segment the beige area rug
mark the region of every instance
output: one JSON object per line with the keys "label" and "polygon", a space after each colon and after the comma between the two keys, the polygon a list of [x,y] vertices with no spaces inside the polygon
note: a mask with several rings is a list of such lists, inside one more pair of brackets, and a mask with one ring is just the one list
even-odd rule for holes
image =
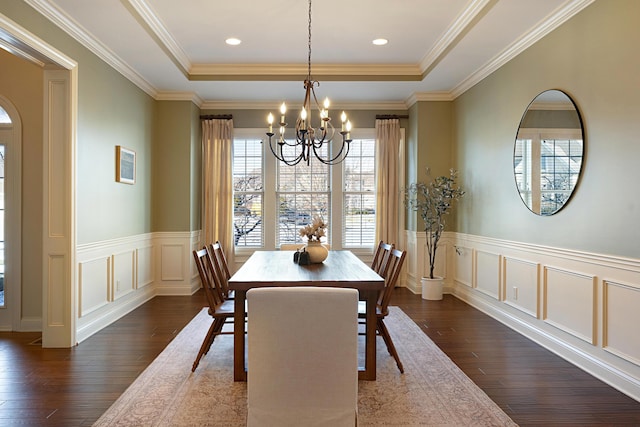
{"label": "beige area rug", "polygon": [[[404,365],[405,373],[400,374],[382,339],[377,337],[377,381],[359,381],[359,426],[516,426],[514,422],[439,349],[401,309],[393,306],[385,321]],[[246,422],[247,384],[233,382],[233,337],[229,335],[218,336],[209,353],[201,361],[196,373],[191,373],[191,367],[211,320],[205,309],[194,318],[93,426],[244,426]]]}

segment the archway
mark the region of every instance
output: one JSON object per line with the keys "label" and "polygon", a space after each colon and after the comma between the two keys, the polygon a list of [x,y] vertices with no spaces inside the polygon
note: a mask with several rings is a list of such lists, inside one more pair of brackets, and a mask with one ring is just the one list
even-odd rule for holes
{"label": "archway", "polygon": [[22,199],[21,183],[22,171],[22,125],[20,117],[14,105],[6,98],[0,95],[0,240],[0,304],[0,330],[19,330],[21,315],[21,237]]}

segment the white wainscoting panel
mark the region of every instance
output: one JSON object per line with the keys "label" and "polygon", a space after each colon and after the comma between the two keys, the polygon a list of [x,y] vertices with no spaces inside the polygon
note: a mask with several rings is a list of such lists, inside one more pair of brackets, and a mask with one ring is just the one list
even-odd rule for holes
{"label": "white wainscoting panel", "polygon": [[200,232],[180,233],[156,233],[154,241],[159,251],[158,270],[158,278],[155,282],[155,289],[158,295],[192,295],[199,287],[199,281],[194,280],[194,266],[195,262],[192,254],[192,250],[203,245],[200,241]]}
{"label": "white wainscoting panel", "polygon": [[136,289],[140,289],[154,283],[154,268],[155,266],[154,247],[150,245],[136,249],[136,261],[137,283]]}
{"label": "white wainscoting panel", "polygon": [[473,286],[473,250],[474,249],[462,246],[455,246],[452,252],[455,262],[453,263],[454,271],[454,280],[459,283],[471,287]]}
{"label": "white wainscoting panel", "polygon": [[[76,256],[79,271],[76,329],[78,343],[82,341],[157,295],[190,295],[198,289],[191,281],[191,249],[199,238],[200,232],[176,232],[174,233],[151,233],[79,245]],[[169,280],[163,282],[162,275]],[[162,266],[165,260],[167,265]]]}
{"label": "white wainscoting panel", "polygon": [[185,265],[183,261],[183,255],[185,251],[184,245],[180,244],[163,244],[161,247],[161,281],[183,281],[185,278]]}
{"label": "white wainscoting panel", "polygon": [[[469,287],[453,279],[444,283],[456,296],[581,368],[640,402],[640,340],[638,332],[640,321],[640,259],[593,253],[459,233],[445,233],[442,238],[453,246],[461,246],[474,250],[474,287]],[[500,289],[502,299],[495,299],[496,289]],[[501,276],[495,266],[501,258]],[[449,265],[454,274],[460,267]]]}
{"label": "white wainscoting panel", "polygon": [[596,309],[596,277],[570,271],[544,266],[543,320],[547,323],[552,325],[585,341],[595,345],[597,340],[596,335],[597,328],[595,315]]}
{"label": "white wainscoting panel", "polygon": [[82,317],[106,305],[112,300],[110,292],[110,275],[111,257],[101,257],[79,262],[79,293],[78,316]]}
{"label": "white wainscoting panel", "polygon": [[608,281],[604,281],[603,311],[604,315],[603,330],[603,346],[605,350],[635,364],[640,366],[640,335],[638,331],[638,325],[640,325],[640,289],[638,285],[634,286]]}
{"label": "white wainscoting panel", "polygon": [[476,273],[475,286],[477,290],[497,300],[503,299],[501,289],[501,273],[502,257],[498,254],[485,251],[475,251],[475,257]]}
{"label": "white wainscoting panel", "polygon": [[415,232],[407,232],[405,234],[405,238],[407,254],[405,259],[406,279],[406,286],[414,293],[421,294],[421,280],[423,269],[422,255],[418,249],[417,236]]}
{"label": "white wainscoting panel", "polygon": [[[448,277],[453,277],[453,275],[449,276],[448,273],[456,270],[454,269],[448,270],[448,260],[451,256],[446,256],[452,251],[453,247],[446,239],[440,241],[437,248],[434,271],[434,276],[442,277],[446,279]],[[426,254],[426,236],[422,233],[425,252]],[[428,262],[425,266],[425,276],[429,271]]]}
{"label": "white wainscoting panel", "polygon": [[504,301],[508,304],[534,317],[539,317],[539,290],[540,282],[539,275],[540,267],[538,263],[510,257],[504,257],[504,264],[505,292],[505,297]]}
{"label": "white wainscoting panel", "polygon": [[111,284],[113,291],[114,301],[134,291],[136,288],[135,277],[136,279],[135,268],[135,250],[130,250],[112,255],[113,263],[113,279]]}

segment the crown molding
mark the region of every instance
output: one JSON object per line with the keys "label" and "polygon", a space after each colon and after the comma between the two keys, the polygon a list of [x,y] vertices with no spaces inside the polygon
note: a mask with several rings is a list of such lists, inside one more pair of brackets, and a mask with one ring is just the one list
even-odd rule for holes
{"label": "crown molding", "polygon": [[452,101],[455,99],[450,92],[416,92],[407,99],[405,103],[410,107],[417,102],[424,101]]}
{"label": "crown molding", "polygon": [[122,3],[129,6],[126,8],[145,25],[146,29],[164,52],[168,54],[173,63],[179,68],[184,75],[188,75],[188,71],[192,66],[191,62],[187,55],[173,37],[150,5],[144,0],[126,0]]}
{"label": "crown molding", "polygon": [[30,6],[81,44],[149,95],[155,98],[157,92],[155,88],[130,67],[120,59],[111,51],[99,42],[85,29],[51,2],[47,0],[23,0]]}
{"label": "crown molding", "polygon": [[457,40],[472,24],[475,18],[483,12],[488,4],[493,2],[493,0],[473,0],[470,4],[463,9],[463,13],[457,17],[435,44],[431,50],[425,56],[420,63],[421,72],[423,76],[433,67],[438,63],[443,56],[448,50]]}
{"label": "crown molding", "polygon": [[[308,64],[252,64],[194,64],[189,72],[189,79],[197,81],[214,80],[236,80],[287,81],[303,80],[308,75]],[[326,81],[351,81],[355,80],[364,81],[418,81],[422,79],[422,74],[418,65],[414,64],[313,64],[312,77]]]}
{"label": "crown molding", "polygon": [[[279,105],[280,101],[260,101],[256,102],[248,101],[204,101],[200,107],[203,110],[248,110],[252,109],[257,110],[272,110]],[[341,103],[339,108],[347,110],[407,110],[409,106],[404,102],[360,102],[358,103]]]}
{"label": "crown molding", "polygon": [[196,93],[192,92],[158,92],[155,99],[159,101],[189,101],[193,102],[196,106],[201,107],[205,101]]}
{"label": "crown molding", "polygon": [[527,32],[524,36],[517,40],[487,63],[478,70],[470,75],[466,78],[452,90],[455,99],[456,98],[487,77],[501,67],[537,42],[595,1],[596,0],[573,0],[557,9],[532,27],[532,31]]}

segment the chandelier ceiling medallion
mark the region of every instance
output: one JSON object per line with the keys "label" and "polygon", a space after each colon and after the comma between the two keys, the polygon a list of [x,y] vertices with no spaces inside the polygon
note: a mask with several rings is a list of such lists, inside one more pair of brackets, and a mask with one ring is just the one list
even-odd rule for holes
{"label": "chandelier ceiling medallion", "polygon": [[[330,165],[338,164],[344,160],[349,152],[351,124],[343,110],[341,117],[341,146],[337,148],[338,142],[332,144],[335,133],[329,114],[329,98],[325,98],[322,108],[319,104],[315,93],[314,86],[319,86],[319,82],[312,79],[311,68],[311,0],[309,0],[308,17],[308,73],[304,82],[305,96],[300,114],[296,120],[295,131],[295,139],[290,141],[285,140],[285,133],[287,124],[285,119],[286,107],[284,101],[280,108],[279,135],[273,143],[274,135],[273,129],[274,117],[270,112],[268,118],[268,130],[267,134],[271,151],[276,158],[286,164],[292,166],[304,161],[309,165],[312,153],[320,162]],[[319,114],[319,126],[314,129],[312,117],[312,97],[314,103],[314,107]]]}

